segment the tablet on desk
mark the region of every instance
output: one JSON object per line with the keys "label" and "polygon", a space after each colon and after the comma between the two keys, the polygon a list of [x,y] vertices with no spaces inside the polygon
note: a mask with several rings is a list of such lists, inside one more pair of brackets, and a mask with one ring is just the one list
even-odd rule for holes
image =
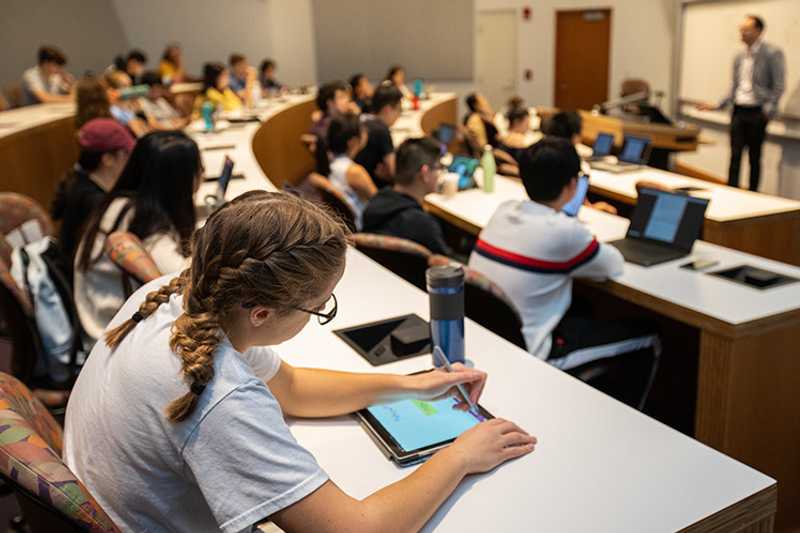
{"label": "tablet on desk", "polygon": [[402,467],[422,462],[439,450],[447,446],[463,433],[483,421],[494,417],[482,407],[478,406],[472,411],[463,411],[454,408],[461,401],[455,396],[450,395],[434,400],[403,400],[382,404],[373,405],[356,413],[364,428],[387,457]]}

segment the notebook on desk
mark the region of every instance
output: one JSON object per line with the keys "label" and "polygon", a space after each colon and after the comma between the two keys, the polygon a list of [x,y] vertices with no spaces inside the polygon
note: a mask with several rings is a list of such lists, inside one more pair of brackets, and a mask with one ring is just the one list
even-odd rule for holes
{"label": "notebook on desk", "polygon": [[618,158],[618,162],[614,163],[606,161],[595,161],[591,162],[591,166],[595,169],[613,173],[619,173],[628,172],[640,169],[644,166],[649,158],[650,148],[650,140],[645,138],[630,136],[625,136],[622,150]]}
{"label": "notebook on desk", "polygon": [[641,189],[638,199],[627,233],[626,238],[608,243],[618,249],[624,257],[626,261],[643,266],[651,266],[680,258],[691,253],[694,242],[700,235],[705,214],[709,201],[701,198],[651,189]]}

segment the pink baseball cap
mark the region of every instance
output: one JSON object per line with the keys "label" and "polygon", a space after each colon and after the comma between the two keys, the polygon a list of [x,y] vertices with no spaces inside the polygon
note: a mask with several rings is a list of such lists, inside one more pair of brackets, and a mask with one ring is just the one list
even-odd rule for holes
{"label": "pink baseball cap", "polygon": [[112,152],[120,150],[124,150],[129,153],[132,151],[136,141],[130,132],[116,120],[109,118],[97,118],[89,121],[78,131],[78,140],[81,148],[92,151],[99,152]]}

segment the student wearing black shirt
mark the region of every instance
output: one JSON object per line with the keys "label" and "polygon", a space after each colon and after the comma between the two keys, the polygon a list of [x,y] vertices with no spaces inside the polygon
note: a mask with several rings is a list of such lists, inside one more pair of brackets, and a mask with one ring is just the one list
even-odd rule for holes
{"label": "student wearing black shirt", "polygon": [[78,137],[80,152],[78,161],[74,168],[70,170],[59,185],[51,207],[52,219],[62,222],[59,237],[59,242],[70,272],[75,252],[91,214],[104,199],[108,191],[113,187],[121,173],[135,144],[135,140],[126,128],[112,118],[97,118],[89,121],[79,130]]}
{"label": "student wearing black shirt", "polygon": [[312,115],[313,122],[309,133],[311,141],[310,148],[315,158],[315,172],[327,177],[330,172],[330,162],[328,153],[327,138],[328,127],[333,119],[350,111],[358,113],[358,109],[351,99],[350,86],[343,81],[338,80],[323,84],[318,91],[315,102],[318,108]]}
{"label": "student wearing black shirt", "polygon": [[373,115],[365,115],[364,121],[368,134],[367,144],[364,148],[356,157],[355,161],[366,169],[378,188],[391,184],[395,171],[395,163],[394,146],[389,128],[395,123],[402,113],[402,94],[396,86],[388,83],[382,83],[376,90],[373,97],[372,105]]}
{"label": "student wearing black shirt", "polygon": [[429,138],[407,139],[396,152],[396,163],[397,167],[393,187],[387,187],[381,190],[369,201],[363,215],[363,232],[373,233],[403,238],[421,244],[435,254],[452,255],[452,251],[445,242],[442,229],[434,217],[423,210],[422,204],[426,195],[435,191],[441,169],[439,161],[440,149],[436,142]]}
{"label": "student wearing black shirt", "polygon": [[352,89],[354,102],[358,105],[362,112],[367,112],[370,110],[374,93],[374,88],[367,78],[363,73],[357,73],[351,77],[349,82]]}

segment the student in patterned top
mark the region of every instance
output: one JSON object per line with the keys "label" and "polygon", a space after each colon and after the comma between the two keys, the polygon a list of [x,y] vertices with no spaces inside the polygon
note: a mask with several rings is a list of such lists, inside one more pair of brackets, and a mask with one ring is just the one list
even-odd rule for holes
{"label": "student in patterned top", "polygon": [[64,456],[67,464],[123,531],[248,531],[267,518],[286,531],[340,532],[419,531],[466,476],[489,470],[532,451],[537,440],[511,422],[496,419],[480,423],[407,476],[361,499],[350,497],[331,480],[312,455],[295,440],[284,417],[326,418],[346,415],[377,402],[407,398],[434,398],[463,383],[474,401],[480,396],[487,375],[457,364],[452,373],[439,370],[415,375],[351,373],[293,367],[269,348],[299,335],[313,315],[323,324],[335,318],[337,307],[334,291],[345,270],[348,237],[345,228],[313,204],[287,194],[258,191],[242,195],[215,212],[193,236],[191,266],[178,275],[166,276],[145,286],[128,300],[88,359],[73,390],[66,415]]}

